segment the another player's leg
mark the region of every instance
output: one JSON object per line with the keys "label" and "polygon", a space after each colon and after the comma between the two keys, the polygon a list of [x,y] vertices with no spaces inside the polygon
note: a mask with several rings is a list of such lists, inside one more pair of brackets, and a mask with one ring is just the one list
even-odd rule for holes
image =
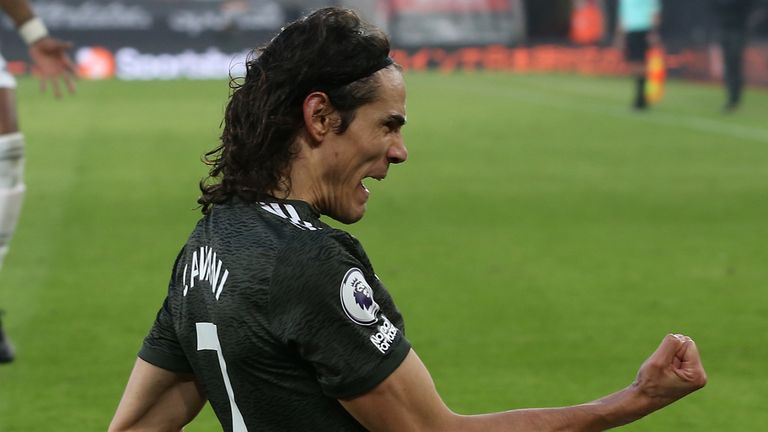
{"label": "another player's leg", "polygon": [[14,349],[12,345],[5,335],[2,324],[2,317],[3,311],[0,311],[0,364],[5,363],[9,363],[13,361],[15,357]]}
{"label": "another player's leg", "polygon": [[[15,82],[13,78],[5,69],[5,60],[0,55],[0,270],[2,265],[18,220],[25,188],[23,180],[24,156],[24,142],[23,135],[18,132],[18,126],[16,116],[15,89]],[[13,361],[15,353],[13,347],[5,333],[0,318],[0,363],[7,363]]]}
{"label": "another player's leg", "polygon": [[[25,188],[23,181],[23,166],[24,160],[23,156],[24,146],[23,136],[18,133],[0,135],[0,269],[7,253],[10,241],[18,220]],[[14,360],[14,350],[3,329],[0,316],[0,363],[7,363]]]}
{"label": "another player's leg", "polygon": [[20,132],[0,135],[0,268],[1,268],[18,220],[25,190],[25,185],[23,181],[24,157],[24,138]]}
{"label": "another player's leg", "polygon": [[635,67],[634,81],[635,79],[635,95],[633,104],[633,108],[640,110],[646,109],[648,105],[645,92],[646,84],[645,64],[642,63]]}
{"label": "another player's leg", "polygon": [[634,31],[626,33],[625,50],[625,58],[629,67],[629,73],[633,80],[634,88],[634,96],[632,106],[635,110],[643,110],[647,108],[647,103],[645,91],[646,83],[646,53],[648,49],[648,31]]}
{"label": "another player's leg", "polygon": [[737,30],[728,29],[723,31],[721,44],[724,63],[724,80],[726,85],[727,97],[727,101],[723,111],[727,112],[731,112],[735,110],[739,107],[741,100],[741,94],[743,86],[743,53],[746,37],[744,32]]}

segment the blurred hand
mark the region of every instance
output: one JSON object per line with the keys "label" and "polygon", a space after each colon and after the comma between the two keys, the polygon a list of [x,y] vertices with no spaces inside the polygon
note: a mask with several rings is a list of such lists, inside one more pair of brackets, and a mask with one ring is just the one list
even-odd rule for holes
{"label": "blurred hand", "polygon": [[666,336],[657,349],[643,364],[640,368],[635,382],[633,386],[644,395],[648,397],[656,408],[661,408],[705,386],[707,381],[707,376],[702,364],[695,342],[688,336],[676,334],[671,334]]}
{"label": "blurred hand", "polygon": [[76,74],[76,70],[74,65],[67,52],[73,47],[71,43],[62,41],[51,37],[44,37],[32,44],[29,48],[30,56],[33,62],[33,73],[37,76],[40,81],[41,91],[45,92],[49,83],[52,87],[54,96],[59,99],[62,94],[60,86],[60,80],[66,85],[70,94],[75,94],[75,86],[74,82]]}

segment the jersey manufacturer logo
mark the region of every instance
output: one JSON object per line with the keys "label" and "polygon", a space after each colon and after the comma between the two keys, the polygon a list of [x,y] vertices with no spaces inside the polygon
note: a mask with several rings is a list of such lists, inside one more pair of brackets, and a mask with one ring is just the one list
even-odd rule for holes
{"label": "jersey manufacturer logo", "polygon": [[357,324],[368,326],[374,324],[378,321],[377,314],[380,308],[373,298],[373,290],[367,282],[361,270],[357,268],[351,268],[346,273],[342,281],[340,288],[340,296],[342,308],[348,317]]}
{"label": "jersey manufacturer logo", "polygon": [[293,205],[289,204],[270,203],[264,202],[259,202],[262,209],[274,215],[290,221],[295,226],[303,230],[315,231],[321,229],[314,226],[309,222],[302,220],[298,212]]}

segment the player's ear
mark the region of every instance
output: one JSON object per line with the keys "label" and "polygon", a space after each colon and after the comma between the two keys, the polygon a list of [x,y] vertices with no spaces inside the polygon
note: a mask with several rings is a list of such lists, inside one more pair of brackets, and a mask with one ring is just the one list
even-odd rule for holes
{"label": "player's ear", "polygon": [[334,111],[329,98],[324,92],[313,92],[306,96],[303,103],[303,111],[304,123],[307,134],[311,137],[313,142],[320,143],[324,138],[332,129]]}

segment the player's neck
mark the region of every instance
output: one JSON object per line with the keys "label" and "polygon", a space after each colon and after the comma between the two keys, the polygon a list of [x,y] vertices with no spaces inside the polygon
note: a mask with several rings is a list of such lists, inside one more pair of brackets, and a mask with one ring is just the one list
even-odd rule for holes
{"label": "player's neck", "polygon": [[276,198],[283,199],[304,201],[314,208],[318,208],[319,199],[322,195],[322,169],[316,154],[310,151],[306,151],[305,143],[300,142],[296,145],[301,149],[291,164],[290,170],[284,178],[280,183],[284,187],[271,194]]}

